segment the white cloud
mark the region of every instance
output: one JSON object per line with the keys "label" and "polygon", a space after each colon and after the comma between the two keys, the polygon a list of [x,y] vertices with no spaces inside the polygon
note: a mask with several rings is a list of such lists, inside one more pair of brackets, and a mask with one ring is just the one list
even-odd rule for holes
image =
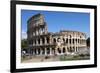
{"label": "white cloud", "polygon": [[23,31],[22,30],[21,37],[22,39],[26,39],[27,37],[27,32]]}

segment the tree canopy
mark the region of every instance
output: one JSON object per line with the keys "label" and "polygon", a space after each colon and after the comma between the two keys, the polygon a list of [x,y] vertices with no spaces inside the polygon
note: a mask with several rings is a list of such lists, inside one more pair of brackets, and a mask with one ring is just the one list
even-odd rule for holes
{"label": "tree canopy", "polygon": [[22,39],[21,42],[21,48],[23,49],[28,47],[28,43],[27,39]]}

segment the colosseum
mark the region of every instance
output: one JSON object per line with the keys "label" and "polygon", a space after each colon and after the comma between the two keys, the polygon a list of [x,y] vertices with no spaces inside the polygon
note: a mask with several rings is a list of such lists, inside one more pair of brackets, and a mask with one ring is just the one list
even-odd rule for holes
{"label": "colosseum", "polygon": [[39,13],[40,14],[37,14],[31,17],[27,22],[27,36],[30,52],[30,54],[33,55],[37,56],[42,55],[46,56],[59,55],[73,55],[81,53],[87,46],[86,45],[86,34],[82,32],[69,30],[60,30],[57,32],[56,33],[52,32],[48,32],[47,23],[45,22],[44,15]]}

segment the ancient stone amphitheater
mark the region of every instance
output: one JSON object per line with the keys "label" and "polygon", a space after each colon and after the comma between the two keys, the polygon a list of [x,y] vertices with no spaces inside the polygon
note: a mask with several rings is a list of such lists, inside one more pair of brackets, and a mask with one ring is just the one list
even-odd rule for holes
{"label": "ancient stone amphitheater", "polygon": [[45,56],[61,55],[73,55],[78,54],[84,51],[87,46],[86,45],[86,34],[82,32],[69,30],[61,30],[55,33],[51,32],[48,32],[47,25],[47,24],[44,19],[44,15],[43,15],[39,13],[40,14],[37,14],[31,17],[27,22],[27,36],[29,47],[28,46],[28,51],[31,55],[40,56],[40,55]]}

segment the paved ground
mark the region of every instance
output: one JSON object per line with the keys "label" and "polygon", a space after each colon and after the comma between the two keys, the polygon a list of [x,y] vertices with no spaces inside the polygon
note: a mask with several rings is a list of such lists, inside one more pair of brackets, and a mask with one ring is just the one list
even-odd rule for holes
{"label": "paved ground", "polygon": [[90,56],[83,56],[85,57],[78,56],[74,56],[68,55],[70,56],[66,55],[68,56],[64,55],[66,56],[62,55],[59,55],[61,56],[32,56],[31,58],[27,57],[23,59],[22,58],[22,63],[30,63],[34,62],[32,63],[37,62],[49,62],[54,61],[52,62],[57,61],[68,61],[71,60],[69,61],[76,60],[85,60],[90,59]]}
{"label": "paved ground", "polygon": [[47,57],[43,56],[37,56],[33,57],[31,59],[23,60],[22,59],[22,63],[26,63],[35,62],[46,62],[55,61],[59,61],[59,59],[60,61],[59,56],[54,56],[50,57],[52,56]]}

